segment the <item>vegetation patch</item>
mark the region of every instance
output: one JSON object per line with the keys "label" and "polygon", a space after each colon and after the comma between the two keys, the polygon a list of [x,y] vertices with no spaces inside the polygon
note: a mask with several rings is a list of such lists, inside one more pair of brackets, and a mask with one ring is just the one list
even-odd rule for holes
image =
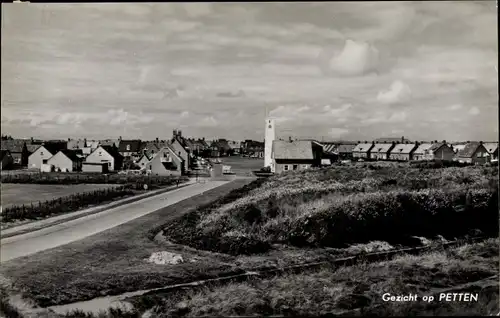
{"label": "vegetation patch", "polygon": [[410,245],[410,236],[433,237],[440,235],[450,239],[469,234],[474,230],[476,234],[498,235],[498,167],[454,167],[438,169],[414,169],[402,164],[368,167],[371,163],[287,173],[256,181],[250,185],[212,204],[202,207],[163,227],[167,239],[173,242],[203,249],[235,255],[260,253],[270,250],[273,244],[285,244],[300,247],[344,247],[348,245],[378,240],[401,245]]}
{"label": "vegetation patch", "polygon": [[[209,286],[175,295],[143,297],[135,303],[154,306],[150,313],[155,317],[190,316],[247,316],[256,315],[317,316],[349,312],[353,314],[362,315],[374,314],[387,316],[432,315],[454,315],[466,313],[476,315],[490,315],[498,309],[498,278],[496,288],[469,288],[470,292],[479,291],[479,302],[466,303],[462,302],[431,304],[422,301],[405,303],[387,302],[382,301],[382,294],[389,292],[394,295],[410,294],[427,295],[444,288],[449,288],[469,282],[483,280],[498,273],[498,239],[491,239],[481,243],[471,244],[445,251],[434,251],[418,256],[403,255],[392,260],[374,263],[366,263],[338,268],[323,269],[300,274],[286,274],[267,279],[255,279],[245,282]],[[483,253],[495,250],[495,253]]]}

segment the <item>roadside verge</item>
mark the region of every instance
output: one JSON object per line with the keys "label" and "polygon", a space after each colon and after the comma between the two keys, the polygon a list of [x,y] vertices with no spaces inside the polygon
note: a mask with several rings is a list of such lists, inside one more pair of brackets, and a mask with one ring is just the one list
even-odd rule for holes
{"label": "roadside verge", "polygon": [[116,201],[106,204],[60,215],[41,220],[36,221],[25,224],[2,230],[0,234],[0,239],[2,239],[27,233],[39,230],[90,215],[131,203],[157,195],[162,194],[177,189],[196,183],[193,179],[187,182],[182,184],[167,187]]}

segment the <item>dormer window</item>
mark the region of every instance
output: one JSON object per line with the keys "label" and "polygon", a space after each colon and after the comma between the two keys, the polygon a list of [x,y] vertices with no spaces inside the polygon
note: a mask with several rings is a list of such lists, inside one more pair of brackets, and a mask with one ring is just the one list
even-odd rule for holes
{"label": "dormer window", "polygon": [[127,151],[130,151],[130,145],[127,145],[126,148]]}

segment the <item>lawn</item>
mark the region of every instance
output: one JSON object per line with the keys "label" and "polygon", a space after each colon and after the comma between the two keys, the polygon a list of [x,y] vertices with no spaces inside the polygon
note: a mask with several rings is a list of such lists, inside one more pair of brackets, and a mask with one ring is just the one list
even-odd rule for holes
{"label": "lawn", "polygon": [[1,204],[4,208],[11,205],[28,205],[31,203],[37,203],[40,201],[45,201],[78,193],[94,191],[95,190],[115,187],[118,185],[100,184],[87,184],[65,185],[50,185],[28,184],[19,184],[1,183]]}

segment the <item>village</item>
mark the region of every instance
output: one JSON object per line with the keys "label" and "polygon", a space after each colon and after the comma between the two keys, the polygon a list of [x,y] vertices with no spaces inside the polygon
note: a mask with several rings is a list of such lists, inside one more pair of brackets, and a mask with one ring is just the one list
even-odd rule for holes
{"label": "village", "polygon": [[[9,136],[2,136],[1,147],[1,170],[23,170],[46,172],[114,173],[126,171],[164,176],[188,175],[196,171],[205,170],[221,162],[222,157],[244,157],[258,159],[264,159],[263,170],[276,173],[355,161],[396,161],[400,162],[436,160],[475,164],[495,163],[498,159],[498,142],[469,141],[449,142],[445,140],[421,141],[412,141],[405,138],[380,138],[369,141],[325,141],[289,137],[276,139],[274,128],[274,120],[268,119],[265,140],[261,142],[252,140],[238,141],[219,139],[210,141],[203,138],[192,138],[183,136],[181,130],[174,130],[171,138],[146,141],[137,139],[127,140],[121,138],[101,140],[73,139],[63,140],[15,139]],[[230,174],[232,168],[228,165],[222,165],[223,173]]]}

